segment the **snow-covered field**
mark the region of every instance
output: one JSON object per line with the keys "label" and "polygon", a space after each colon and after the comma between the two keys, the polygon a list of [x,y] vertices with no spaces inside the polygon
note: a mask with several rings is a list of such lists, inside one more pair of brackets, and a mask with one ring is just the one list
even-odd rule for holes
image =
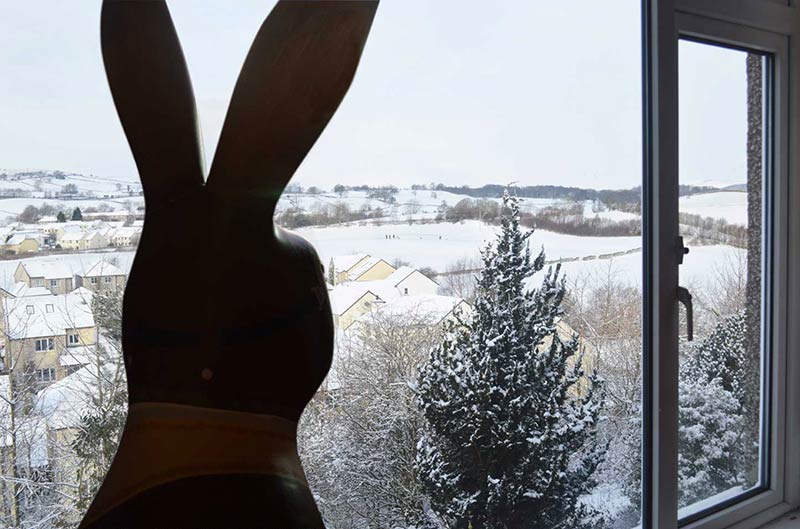
{"label": "snow-covered field", "polygon": [[747,225],[747,196],[746,192],[727,191],[725,192],[709,193],[692,195],[681,197],[679,207],[681,212],[720,219],[724,219],[730,223],[743,225]]}
{"label": "snow-covered field", "polygon": [[35,198],[0,198],[0,218],[19,215],[29,204],[38,207],[46,203],[67,211],[71,210],[78,207],[84,210],[89,207],[97,207],[104,204],[110,206],[117,211],[127,211],[127,204],[131,203],[134,209],[144,205],[144,199],[140,196],[133,196],[133,197],[101,199],[79,199],[71,200]]}
{"label": "snow-covered field", "polygon": [[138,193],[142,188],[137,178],[123,179],[106,178],[93,175],[87,175],[67,173],[57,173],[53,171],[0,169],[0,189],[4,190],[11,189],[19,189],[32,192],[34,196],[41,195],[46,192],[55,193],[60,192],[66,184],[74,184],[80,194],[92,194],[99,197],[112,196],[119,196],[126,194],[128,190]]}
{"label": "snow-covered field", "polygon": [[[366,253],[384,258],[388,261],[399,260],[408,261],[419,267],[430,267],[438,271],[444,271],[448,264],[465,257],[478,257],[480,250],[495,237],[497,228],[477,221],[463,221],[458,223],[402,224],[374,224],[303,228],[296,231],[313,243],[325,264],[334,256],[356,253]],[[630,250],[642,246],[639,237],[578,237],[537,230],[530,240],[534,252],[544,246],[548,260],[577,257]]]}
{"label": "snow-covered field", "polygon": [[[458,223],[358,225],[306,228],[295,230],[313,243],[325,266],[333,256],[357,253],[366,253],[391,261],[400,260],[409,262],[416,267],[430,267],[439,272],[445,271],[449,265],[461,258],[479,256],[479,252],[495,235],[497,228],[475,221],[465,221]],[[548,261],[560,259],[580,258],[581,260],[563,263],[562,268],[570,280],[601,278],[612,274],[616,281],[640,286],[642,273],[642,254],[639,250],[626,255],[610,258],[601,258],[606,254],[641,249],[640,237],[578,237],[539,230],[530,238],[532,251],[536,252],[543,247]],[[715,275],[724,267],[741,259],[744,250],[718,245],[694,247],[681,268],[681,279],[686,282],[702,281],[710,275]]]}

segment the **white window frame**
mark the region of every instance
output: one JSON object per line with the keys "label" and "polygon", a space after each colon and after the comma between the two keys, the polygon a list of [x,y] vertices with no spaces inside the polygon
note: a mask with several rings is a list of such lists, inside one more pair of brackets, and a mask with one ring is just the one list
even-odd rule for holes
{"label": "white window frame", "polygon": [[50,279],[52,280],[49,280],[50,288],[54,288],[58,286],[58,280],[54,279]]}
{"label": "white window frame", "polygon": [[[797,444],[800,434],[800,325],[790,325],[788,315],[800,315],[800,280],[787,272],[800,266],[800,208],[788,205],[800,203],[800,167],[795,161],[800,155],[800,103],[800,84],[789,79],[800,79],[800,12],[796,6],[774,0],[644,0],[645,99],[645,279],[645,321],[651,322],[645,333],[645,378],[650,390],[644,397],[645,420],[644,445],[646,464],[643,482],[643,527],[650,529],[673,529],[678,526],[694,529],[755,529],[800,506],[800,456]],[[681,524],[677,518],[678,334],[678,126],[678,39],[682,37],[767,52],[773,57],[774,73],[772,87],[773,213],[771,262],[765,263],[772,275],[771,363],[765,373],[770,379],[767,397],[769,408],[769,485],[762,491],[690,523]]]}
{"label": "white window frame", "polygon": [[35,340],[34,348],[36,352],[43,352],[52,351],[55,349],[54,342],[54,338],[39,338]]}
{"label": "white window frame", "polygon": [[97,277],[91,277],[90,279],[90,283],[94,285],[95,284],[97,284]]}
{"label": "white window frame", "polygon": [[[43,383],[52,382],[56,380],[56,370],[52,367],[47,368],[36,369],[36,375],[37,382]],[[47,377],[43,376],[47,372]]]}
{"label": "white window frame", "polygon": [[68,333],[67,338],[68,346],[75,346],[80,345],[80,338],[79,333],[75,332],[77,333]]}

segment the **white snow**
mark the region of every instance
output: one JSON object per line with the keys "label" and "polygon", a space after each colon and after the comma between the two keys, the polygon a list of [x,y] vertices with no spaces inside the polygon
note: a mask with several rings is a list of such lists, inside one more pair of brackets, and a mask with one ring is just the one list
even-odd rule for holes
{"label": "white snow", "polygon": [[747,225],[747,192],[726,191],[725,192],[707,193],[684,196],[680,198],[679,208],[680,212],[726,220],[731,224]]}

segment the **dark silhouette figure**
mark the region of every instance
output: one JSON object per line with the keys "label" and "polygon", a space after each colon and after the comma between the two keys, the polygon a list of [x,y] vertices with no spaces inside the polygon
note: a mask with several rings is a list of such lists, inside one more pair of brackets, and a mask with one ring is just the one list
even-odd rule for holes
{"label": "dark silhouette figure", "polygon": [[272,224],[273,211],[280,194],[333,115],[351,83],[378,4],[377,0],[279,1],[258,32],[237,82],[207,183],[190,77],[166,3],[162,0],[104,0],[101,25],[103,57],[114,100],[142,180],[147,208],[146,222],[124,297],[123,347],[130,394],[130,412],[117,456],[81,527],[88,528],[323,528],[296,453],[295,424],[330,367],[333,340],[332,320],[321,263],[309,242]]}

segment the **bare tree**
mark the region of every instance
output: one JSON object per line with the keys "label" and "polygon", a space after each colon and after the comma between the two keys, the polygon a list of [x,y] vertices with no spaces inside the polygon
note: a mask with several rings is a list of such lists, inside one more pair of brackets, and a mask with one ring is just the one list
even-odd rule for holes
{"label": "bare tree", "polygon": [[376,311],[355,324],[340,341],[334,366],[328,380],[327,389],[317,395],[302,418],[300,432],[301,455],[312,487],[327,523],[340,529],[354,529],[364,527],[405,527],[417,525],[427,510],[414,464],[416,446],[419,439],[421,420],[415,401],[414,389],[419,365],[427,356],[430,349],[440,338],[440,327],[436,318],[413,309],[407,313],[387,315]]}
{"label": "bare tree", "polygon": [[474,257],[465,257],[457,260],[448,265],[443,273],[438,275],[436,279],[440,286],[440,294],[459,297],[471,303],[474,299],[476,290],[477,280],[477,275],[484,264],[478,256]]}

